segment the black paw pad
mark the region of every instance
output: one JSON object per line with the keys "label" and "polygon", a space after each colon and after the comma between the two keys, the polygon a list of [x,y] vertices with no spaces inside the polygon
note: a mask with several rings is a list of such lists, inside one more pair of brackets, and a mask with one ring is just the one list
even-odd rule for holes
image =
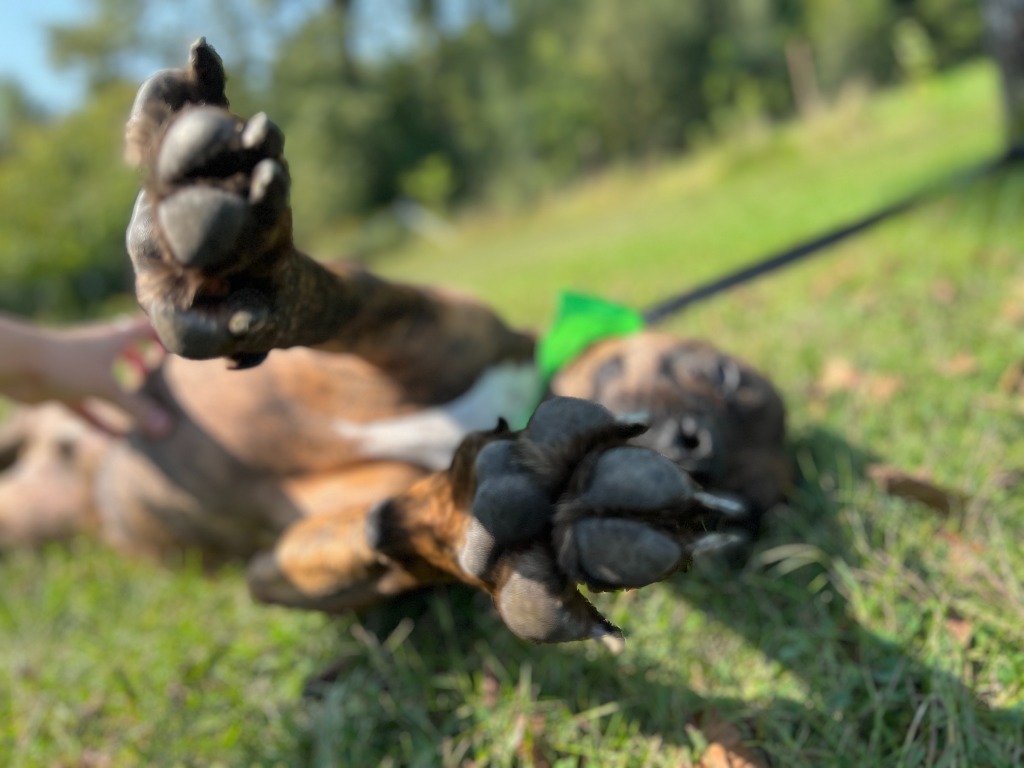
{"label": "black paw pad", "polygon": [[526,437],[533,442],[543,445],[550,445],[572,439],[577,436],[614,423],[618,420],[608,409],[593,401],[567,397],[556,397],[543,402],[535,411],[526,428]]}
{"label": "black paw pad", "polygon": [[240,353],[230,357],[230,364],[229,366],[231,370],[247,370],[258,366],[264,362],[269,353]]}
{"label": "black paw pad", "polygon": [[549,498],[529,474],[504,474],[486,480],[479,485],[472,506],[472,514],[494,537],[499,544],[507,545],[525,541],[540,535],[551,520],[553,509]]}
{"label": "black paw pad", "polygon": [[256,290],[239,290],[220,306],[204,311],[181,312],[169,303],[160,303],[152,305],[149,315],[150,321],[159,338],[169,352],[195,359],[207,359],[224,356],[232,356],[244,367],[251,367],[265,359],[265,353],[232,352],[230,348],[237,344],[238,340],[263,328],[271,314],[268,299]]}
{"label": "black paw pad", "polygon": [[662,580],[678,568],[683,558],[683,551],[675,541],[651,527],[631,520],[619,518],[586,518],[574,524],[573,536],[578,566],[586,583],[612,589],[637,588]]}
{"label": "black paw pad", "polygon": [[161,202],[158,208],[158,222],[176,260],[183,265],[208,270],[221,266],[231,259],[246,223],[248,211],[245,201],[238,196],[217,188],[194,186],[179,190]]}
{"label": "black paw pad", "polygon": [[580,500],[590,507],[600,509],[622,508],[642,512],[652,512],[678,505],[691,497],[695,490],[694,484],[687,475],[668,459],[650,450],[632,446],[624,446],[610,449],[601,455],[594,468],[593,474]]}
{"label": "black paw pad", "polygon": [[471,510],[473,517],[458,557],[461,568],[477,577],[482,577],[490,570],[499,551],[510,545],[521,543],[540,536],[550,524],[553,513],[551,500],[532,474],[523,469],[514,455],[514,440],[500,440],[489,443],[481,449],[475,460],[477,487]]}
{"label": "black paw pad", "polygon": [[169,127],[161,145],[155,168],[157,179],[164,183],[175,183],[197,175],[210,175],[210,168],[218,160],[241,146],[240,123],[226,111],[211,107],[195,107],[181,114],[175,122]]}
{"label": "black paw pad", "polygon": [[479,452],[475,460],[475,474],[478,482],[509,473],[516,473],[522,470],[514,455],[513,447],[515,443],[511,440],[496,440],[485,445]]}

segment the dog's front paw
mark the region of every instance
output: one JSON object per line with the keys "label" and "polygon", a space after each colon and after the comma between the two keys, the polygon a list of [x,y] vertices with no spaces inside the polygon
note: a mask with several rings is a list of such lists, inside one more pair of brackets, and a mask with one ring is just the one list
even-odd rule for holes
{"label": "dog's front paw", "polygon": [[147,186],[138,197],[127,234],[128,249],[136,271],[137,295],[168,350],[191,358],[233,357],[240,366],[257,363],[269,348],[276,297],[289,256],[293,255],[289,195],[290,180],[283,157],[284,135],[261,113],[246,122],[226,110],[223,66],[213,49],[202,39],[193,45],[187,69],[159,72],[141,86],[128,126],[128,155],[148,168]]}
{"label": "dog's front paw", "polygon": [[581,595],[578,584],[596,592],[644,587],[687,568],[698,553],[738,542],[738,534],[718,530],[746,513],[745,506],[731,497],[702,490],[676,464],[652,450],[627,444],[645,429],[642,425],[620,422],[602,406],[586,400],[555,398],[540,406],[523,432],[500,434],[477,451],[474,462],[475,488],[471,502],[471,517],[457,553],[461,570],[486,584],[506,625],[518,636],[537,642],[558,642],[597,637],[613,647],[621,644],[621,633]]}

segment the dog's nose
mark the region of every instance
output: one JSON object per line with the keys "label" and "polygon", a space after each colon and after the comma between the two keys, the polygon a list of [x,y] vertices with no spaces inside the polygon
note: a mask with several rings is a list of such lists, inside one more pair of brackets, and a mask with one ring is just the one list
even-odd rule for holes
{"label": "dog's nose", "polygon": [[721,444],[713,419],[703,414],[688,413],[681,416],[670,416],[662,419],[654,418],[649,431],[632,442],[655,450],[676,463],[700,482],[714,481],[722,468]]}
{"label": "dog's nose", "polygon": [[714,439],[711,429],[706,425],[702,425],[698,419],[691,415],[687,415],[680,420],[675,441],[677,448],[693,460],[699,460],[706,459],[712,456],[714,452]]}

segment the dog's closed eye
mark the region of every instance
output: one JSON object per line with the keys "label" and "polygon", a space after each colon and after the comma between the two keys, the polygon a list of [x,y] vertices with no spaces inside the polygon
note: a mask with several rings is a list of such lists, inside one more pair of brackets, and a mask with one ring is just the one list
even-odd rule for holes
{"label": "dog's closed eye", "polygon": [[726,396],[735,394],[738,390],[741,384],[742,378],[742,374],[738,365],[733,360],[726,358],[720,358],[716,363],[713,380],[716,386],[721,393]]}
{"label": "dog's closed eye", "polygon": [[622,376],[624,369],[624,361],[622,355],[616,355],[611,357],[600,365],[595,372],[592,379],[593,389],[592,397],[599,400],[603,389]]}

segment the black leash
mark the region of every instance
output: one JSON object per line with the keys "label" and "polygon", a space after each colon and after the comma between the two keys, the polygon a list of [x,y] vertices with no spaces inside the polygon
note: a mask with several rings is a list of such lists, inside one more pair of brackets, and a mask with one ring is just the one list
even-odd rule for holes
{"label": "black leash", "polygon": [[946,180],[929,186],[856,221],[774,254],[749,266],[744,267],[673,298],[662,301],[642,312],[646,325],[654,325],[698,302],[815,254],[845,239],[865,231],[890,218],[903,213],[937,195],[950,189],[966,185],[1024,159],[1024,145],[1009,149],[999,156],[959,172]]}

